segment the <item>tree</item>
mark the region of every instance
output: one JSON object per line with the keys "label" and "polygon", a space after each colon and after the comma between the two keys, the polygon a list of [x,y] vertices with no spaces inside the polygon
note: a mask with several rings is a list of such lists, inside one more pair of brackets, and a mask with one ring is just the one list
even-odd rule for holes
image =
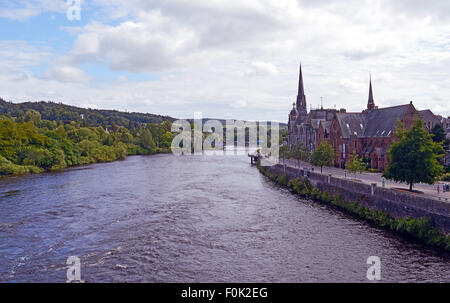
{"label": "tree", "polygon": [[433,184],[440,175],[443,174],[443,168],[438,161],[444,154],[442,143],[434,142],[433,135],[428,133],[425,129],[422,120],[417,119],[409,130],[404,129],[403,125],[400,121],[395,133],[397,140],[391,144],[388,151],[389,163],[386,169],[383,173],[383,177],[399,182],[406,182],[410,187],[411,192],[414,184],[421,182],[429,184]]}
{"label": "tree", "polygon": [[147,129],[144,129],[142,134],[141,136],[141,140],[140,144],[142,148],[144,148],[147,152],[151,154],[152,153],[155,151],[155,143],[152,136],[151,132],[146,128]]}
{"label": "tree", "polygon": [[333,165],[333,161],[335,158],[335,156],[333,148],[330,143],[326,142],[322,142],[314,152],[313,152],[311,160],[312,165],[321,167],[321,174],[323,171],[323,166],[331,166]]}
{"label": "tree", "polygon": [[166,148],[170,148],[172,144],[173,138],[173,136],[171,132],[167,132],[162,136],[161,141],[161,147]]}
{"label": "tree", "polygon": [[36,111],[31,109],[26,112],[24,120],[26,122],[30,122],[37,126],[41,121],[41,115],[40,113]]}
{"label": "tree", "polygon": [[360,174],[365,171],[366,167],[366,165],[363,158],[358,156],[357,154],[354,154],[351,159],[348,165],[346,166],[348,171],[355,174],[355,178],[358,171]]}
{"label": "tree", "polygon": [[297,160],[297,166],[300,167],[300,161],[308,161],[309,159],[309,154],[306,148],[302,145],[299,147],[297,147],[293,149],[291,154],[293,158]]}
{"label": "tree", "polygon": [[439,123],[432,128],[431,133],[433,136],[433,141],[438,143],[443,142],[446,138],[446,134],[443,126]]}
{"label": "tree", "polygon": [[280,145],[280,147],[279,152],[281,156],[283,159],[283,161],[286,157],[286,155],[289,151],[289,149],[287,145]]}

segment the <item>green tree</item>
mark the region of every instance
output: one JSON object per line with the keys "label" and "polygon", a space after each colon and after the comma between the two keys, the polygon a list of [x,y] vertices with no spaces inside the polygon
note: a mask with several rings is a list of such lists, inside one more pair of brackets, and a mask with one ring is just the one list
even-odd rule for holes
{"label": "green tree", "polygon": [[53,158],[51,152],[45,149],[35,148],[33,147],[28,151],[27,156],[23,161],[24,166],[25,165],[34,165],[43,168],[50,168],[52,165]]}
{"label": "green tree", "polygon": [[172,124],[170,121],[166,120],[167,121],[163,121],[159,126],[160,128],[164,130],[164,133],[169,132],[171,132]]}
{"label": "green tree", "polygon": [[359,155],[355,154],[354,155],[353,154],[349,163],[346,167],[347,169],[350,173],[354,173],[356,178],[356,173],[359,172],[360,174],[366,170],[366,163],[365,163],[363,158],[358,156]]}
{"label": "green tree", "polygon": [[123,128],[122,127],[119,131],[119,140],[124,143],[126,144],[130,144],[133,143],[133,137],[129,132],[127,129]]}
{"label": "green tree", "polygon": [[432,128],[431,133],[433,136],[433,141],[438,143],[443,142],[446,138],[446,134],[443,126],[439,123]]}
{"label": "green tree", "polygon": [[280,145],[279,153],[282,159],[284,160],[289,151],[289,149],[287,145]]}
{"label": "green tree", "polygon": [[173,138],[173,136],[171,132],[167,132],[162,136],[161,141],[161,147],[166,148],[170,148],[172,144]]}
{"label": "green tree", "polygon": [[311,164],[315,166],[320,166],[321,168],[321,174],[323,171],[323,166],[332,166],[335,156],[333,148],[330,143],[326,142],[322,142],[316,149],[313,153],[311,159]]}
{"label": "green tree", "polygon": [[309,153],[307,149],[302,145],[298,147],[295,147],[291,152],[291,156],[292,158],[297,160],[297,167],[300,167],[300,161],[305,161],[305,162],[309,161]]}
{"label": "green tree", "polygon": [[440,175],[443,174],[443,168],[438,161],[445,154],[441,143],[433,142],[433,135],[428,133],[425,129],[422,120],[417,119],[409,130],[404,129],[403,125],[399,122],[395,135],[398,140],[391,144],[388,151],[389,163],[383,174],[385,178],[399,182],[406,182],[410,187],[411,192],[414,184],[421,182],[429,184],[433,184]]}
{"label": "green tree", "polygon": [[153,138],[151,133],[147,128],[143,130],[140,143],[141,147],[145,149],[149,154],[154,153],[155,149],[155,143],[153,140]]}
{"label": "green tree", "polygon": [[41,121],[41,114],[38,112],[34,110],[31,109],[26,112],[24,120],[26,122],[30,122],[37,126]]}

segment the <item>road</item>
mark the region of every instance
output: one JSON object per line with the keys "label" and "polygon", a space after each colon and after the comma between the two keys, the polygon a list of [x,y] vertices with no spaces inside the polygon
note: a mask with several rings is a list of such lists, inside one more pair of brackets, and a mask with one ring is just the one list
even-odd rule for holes
{"label": "road", "polygon": [[[334,177],[359,180],[367,184],[376,183],[378,187],[383,187],[383,179],[381,173],[377,173],[367,172],[354,174],[350,173],[343,169],[332,167],[323,167],[323,174],[329,175],[330,174]],[[433,185],[425,184],[422,183],[414,185],[414,190],[422,192],[424,196],[430,197],[439,200],[450,202],[450,192],[442,192],[442,184],[450,184],[447,182],[440,182]],[[284,163],[289,166],[298,168],[299,164],[300,168],[309,169],[314,169],[315,172],[320,172],[320,167],[313,167],[310,163],[299,161],[292,159],[280,159],[280,164]],[[396,182],[388,180],[385,180],[384,188],[399,188],[408,190],[410,186],[405,183]],[[438,184],[440,184],[438,193]]]}

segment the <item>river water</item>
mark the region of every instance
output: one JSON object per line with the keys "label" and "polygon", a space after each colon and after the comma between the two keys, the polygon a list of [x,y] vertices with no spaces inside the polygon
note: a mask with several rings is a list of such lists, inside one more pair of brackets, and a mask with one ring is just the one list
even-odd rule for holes
{"label": "river water", "polygon": [[246,156],[188,156],[159,155],[130,157],[123,161],[69,169],[55,173],[0,179],[0,282],[66,282],[67,257],[74,256],[80,257],[82,279],[88,282],[365,282],[368,267],[366,263],[368,256],[379,256],[381,260],[381,278],[387,282],[414,282],[433,281],[450,282],[450,255],[408,241],[389,232],[381,230],[324,205],[300,199],[274,184],[261,175]]}

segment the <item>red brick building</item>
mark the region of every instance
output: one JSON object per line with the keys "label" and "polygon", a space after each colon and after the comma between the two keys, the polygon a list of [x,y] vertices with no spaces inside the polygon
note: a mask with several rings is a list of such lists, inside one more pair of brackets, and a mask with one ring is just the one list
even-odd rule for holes
{"label": "red brick building", "polygon": [[418,112],[411,102],[408,104],[384,108],[378,108],[374,101],[371,80],[369,86],[369,96],[366,110],[358,113],[347,113],[345,109],[338,110],[334,109],[323,109],[311,110],[308,114],[302,72],[300,65],[298,96],[289,115],[288,126],[288,143],[290,148],[304,147],[311,153],[324,141],[330,142],[335,151],[335,166],[344,168],[354,153],[365,159],[371,168],[380,171],[384,171],[388,163],[387,151],[394,138],[394,132],[400,120],[407,128],[411,127],[415,119],[422,118],[429,131],[438,121],[438,117],[428,110]]}
{"label": "red brick building", "polygon": [[331,122],[330,131],[328,140],[334,148],[336,156],[335,162],[335,166],[345,168],[346,164],[351,158],[353,154],[357,154],[365,159],[369,164],[371,168],[382,172],[386,167],[388,163],[387,153],[389,146],[393,140],[393,135],[399,120],[408,128],[412,126],[414,120],[417,119],[417,111],[411,102],[405,105],[383,108],[376,107],[374,102],[371,83],[370,83],[368,104],[367,109],[360,113],[352,113],[340,112],[335,115],[335,119]]}

